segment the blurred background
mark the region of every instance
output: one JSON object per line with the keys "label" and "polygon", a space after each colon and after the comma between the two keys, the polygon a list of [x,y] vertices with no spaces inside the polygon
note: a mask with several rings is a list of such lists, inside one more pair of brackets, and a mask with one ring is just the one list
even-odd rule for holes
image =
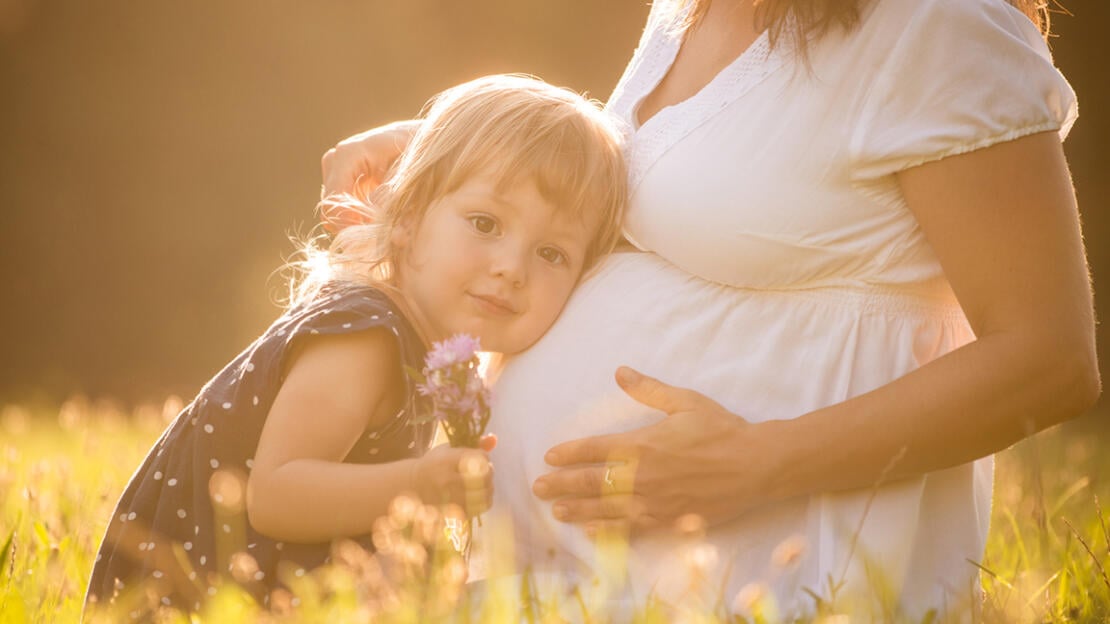
{"label": "blurred background", "polygon": [[[315,222],[313,209],[319,193],[321,154],[341,138],[379,124],[413,116],[430,95],[453,84],[491,72],[526,72],[605,100],[634,49],[648,11],[646,0],[332,0],[310,3],[283,0],[174,3],[155,0],[0,0],[0,285],[0,402],[54,405],[77,393],[132,403],[178,394],[187,397],[279,315],[283,279],[273,272],[293,250],[287,236],[306,232]],[[1110,189],[1110,57],[1105,30],[1110,23],[1105,0],[1064,0],[1072,15],[1056,14],[1052,44],[1056,60],[1079,94],[1081,115],[1066,145],[1079,197],[1100,311],[1108,309],[1110,221],[1102,207]],[[1110,363],[1110,343],[1103,335],[1099,348],[1105,371]]]}

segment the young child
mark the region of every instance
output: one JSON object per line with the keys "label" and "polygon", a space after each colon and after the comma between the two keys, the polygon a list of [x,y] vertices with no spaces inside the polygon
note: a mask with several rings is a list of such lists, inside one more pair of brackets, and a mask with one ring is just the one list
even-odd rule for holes
{"label": "young child", "polygon": [[343,208],[363,210],[366,223],[342,229],[326,249],[309,244],[289,310],[207,384],[162,435],[128,485],[108,526],[90,581],[87,602],[112,603],[139,620],[161,605],[192,611],[236,568],[236,580],[265,604],[284,569],[301,572],[326,562],[333,538],[353,538],[371,551],[370,529],[398,493],[412,492],[428,503],[456,502],[475,514],[489,507],[490,482],[465,488],[459,463],[469,452],[488,462],[484,451],[440,446],[428,451],[435,424],[414,424],[414,394],[402,366],[422,367],[427,345],[460,332],[476,336],[488,352],[515,353],[527,348],[550,327],[585,270],[616,243],[625,200],[625,174],[618,131],[596,107],[576,95],[530,78],[493,75],[452,88],[433,99],[419,130],[388,180],[367,203],[348,198]]}

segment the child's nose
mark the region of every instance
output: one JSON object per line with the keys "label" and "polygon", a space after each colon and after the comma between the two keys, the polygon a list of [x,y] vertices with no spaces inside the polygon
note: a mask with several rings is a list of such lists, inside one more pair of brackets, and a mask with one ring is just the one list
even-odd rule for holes
{"label": "child's nose", "polygon": [[492,273],[508,281],[515,287],[520,287],[527,283],[527,271],[528,251],[513,245],[505,245],[494,258],[491,269]]}

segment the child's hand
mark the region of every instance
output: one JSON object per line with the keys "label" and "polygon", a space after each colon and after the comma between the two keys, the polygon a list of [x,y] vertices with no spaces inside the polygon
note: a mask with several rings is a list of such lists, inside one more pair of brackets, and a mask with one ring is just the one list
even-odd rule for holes
{"label": "child's hand", "polygon": [[462,506],[470,516],[478,515],[489,509],[492,503],[493,487],[493,468],[485,450],[469,448],[454,448],[444,444],[432,449],[416,461],[414,468],[413,485],[422,501],[427,504],[445,504],[452,503]]}

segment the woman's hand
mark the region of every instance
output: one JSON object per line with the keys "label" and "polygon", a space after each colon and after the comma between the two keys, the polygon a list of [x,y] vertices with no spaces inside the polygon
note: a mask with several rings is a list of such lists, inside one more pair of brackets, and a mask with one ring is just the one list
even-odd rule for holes
{"label": "woman's hand", "polygon": [[768,424],[753,425],[694,390],[673,387],[624,367],[617,371],[616,379],[623,390],[640,403],[668,413],[663,421],[631,432],[585,438],[561,444],[549,450],[544,460],[558,469],[534,481],[533,492],[543,500],[557,500],[552,510],[558,520],[584,524],[589,533],[610,525],[627,525],[640,530],[669,525],[684,514],[697,513],[710,525],[729,519],[770,500],[770,479],[776,464],[768,454],[771,446],[764,441]]}
{"label": "woman's hand", "polygon": [[493,448],[495,438],[485,437],[480,449],[450,447],[445,444],[433,448],[415,462],[412,475],[413,487],[421,500],[427,504],[456,504],[465,509],[468,515],[476,516],[489,509],[492,503],[493,489],[493,468],[486,453]]}
{"label": "woman's hand", "polygon": [[[345,139],[324,154],[321,164],[323,185],[320,198],[343,193],[365,198],[384,181],[391,167],[406,147],[419,126],[419,121],[401,121],[372,129]],[[330,229],[338,229],[359,222],[356,214],[332,214],[327,212],[328,207],[325,203],[321,217]],[[342,207],[337,205],[333,209],[342,212]]]}

